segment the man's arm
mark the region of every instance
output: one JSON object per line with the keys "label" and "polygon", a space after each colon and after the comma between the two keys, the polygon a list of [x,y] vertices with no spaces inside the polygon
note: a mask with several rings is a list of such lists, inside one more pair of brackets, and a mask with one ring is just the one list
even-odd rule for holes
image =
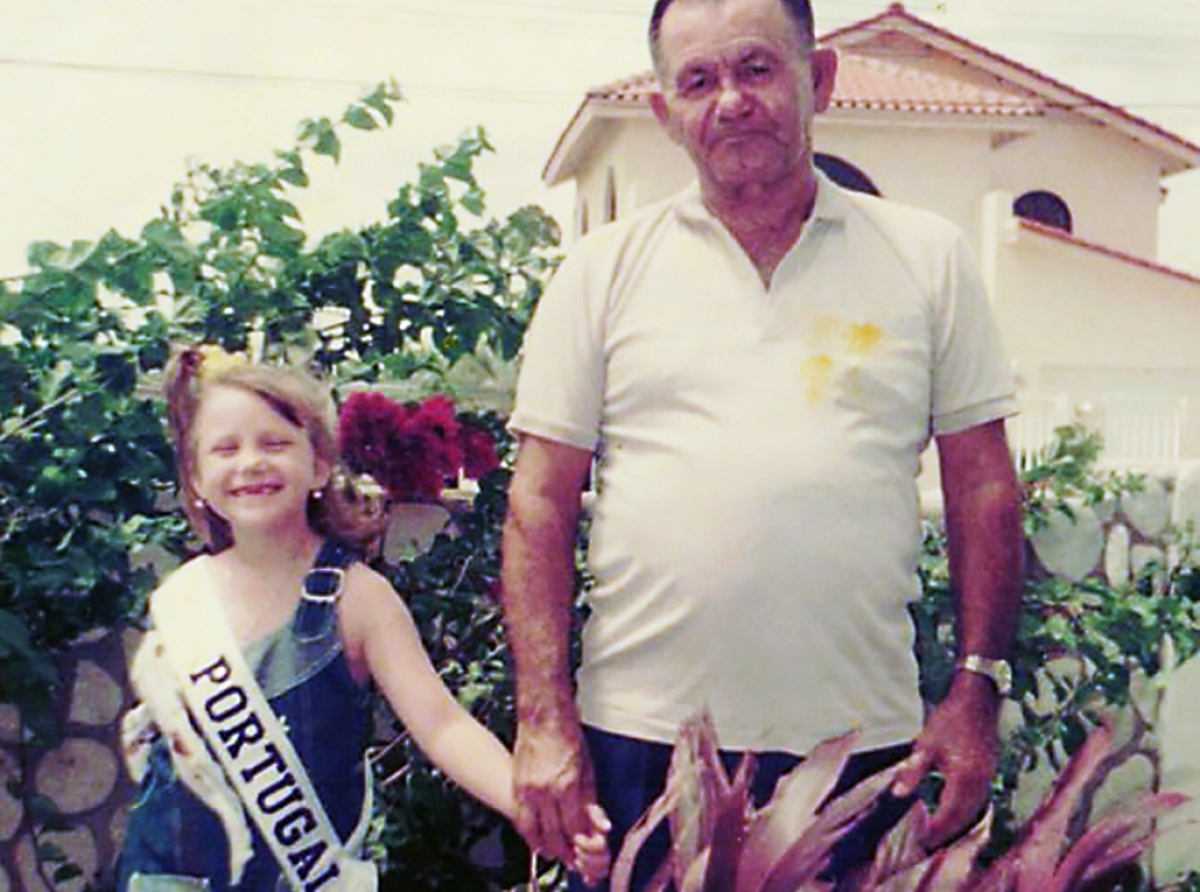
{"label": "man's arm", "polygon": [[[1020,488],[1005,437],[1003,421],[998,420],[937,438],[948,544],[951,585],[955,600],[959,655],[975,654],[991,658],[1009,658],[1021,596],[1023,553]],[[931,712],[916,743],[916,749],[895,787],[898,795],[909,795],[925,772],[937,769],[945,776],[945,785],[924,841],[930,849],[954,837],[977,817],[986,800],[999,758],[998,720],[1002,702],[993,682],[980,674],[960,670],[955,674],[948,697]]]}
{"label": "man's arm", "polygon": [[511,487],[503,537],[503,588],[507,637],[515,668],[518,729],[514,751],[514,792],[517,827],[536,850],[559,860],[570,862],[574,836],[591,830],[587,806],[595,802],[594,782],[576,708],[568,655],[574,595],[574,551],[581,494],[592,457],[589,451],[533,436],[524,436],[521,442]]}

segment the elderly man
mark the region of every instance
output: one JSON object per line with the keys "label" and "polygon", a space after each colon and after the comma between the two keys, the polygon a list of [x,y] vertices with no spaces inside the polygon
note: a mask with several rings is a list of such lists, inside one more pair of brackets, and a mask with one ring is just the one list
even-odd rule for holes
{"label": "elderly man", "polygon": [[[516,782],[522,832],[545,853],[565,857],[571,836],[587,827],[585,807],[598,798],[614,822],[613,845],[660,790],[673,736],[684,719],[707,706],[724,747],[762,754],[759,796],[819,740],[857,727],[862,733],[845,784],[906,758],[894,790],[902,808],[923,774],[936,769],[945,782],[926,844],[945,842],[979,816],[996,766],[998,709],[1004,693],[1020,576],[1019,494],[1002,422],[1014,409],[1013,382],[979,278],[960,232],[933,214],[842,191],[813,168],[812,119],[830,103],[837,67],[833,51],[815,48],[808,0],[657,0],[649,31],[659,91],[651,100],[656,117],[697,169],[697,186],[585,237],[561,266],[528,333],[512,427],[522,436],[503,543],[506,615],[517,680]],[[917,597],[919,455],[933,436],[939,456],[961,653],[949,696],[924,716],[906,604]],[[579,497],[596,455],[597,489],[588,558],[593,580],[577,692],[568,665]],[[895,806],[873,832],[858,834],[837,851],[835,876],[868,859]]]}

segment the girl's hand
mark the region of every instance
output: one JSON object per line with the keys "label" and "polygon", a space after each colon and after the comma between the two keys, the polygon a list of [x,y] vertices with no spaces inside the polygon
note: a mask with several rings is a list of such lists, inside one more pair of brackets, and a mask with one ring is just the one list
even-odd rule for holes
{"label": "girl's hand", "polygon": [[592,825],[590,834],[577,834],[573,839],[573,862],[570,866],[582,879],[586,886],[595,886],[607,876],[610,866],[610,858],[607,845],[607,834],[611,829],[611,822],[599,805],[593,804],[588,806],[587,811]]}

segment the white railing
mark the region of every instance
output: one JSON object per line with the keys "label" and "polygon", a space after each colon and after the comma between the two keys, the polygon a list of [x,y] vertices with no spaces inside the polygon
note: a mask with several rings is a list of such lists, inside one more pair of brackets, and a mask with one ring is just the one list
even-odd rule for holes
{"label": "white railing", "polygon": [[1186,411],[1186,399],[1177,397],[1108,394],[1094,403],[1085,402],[1076,406],[1067,395],[1024,394],[1020,398],[1020,414],[1008,421],[1008,441],[1019,469],[1028,468],[1036,456],[1053,442],[1055,428],[1080,421],[1102,435],[1103,447],[1099,461],[1104,467],[1155,468],[1171,465],[1181,460],[1181,443]]}
{"label": "white railing", "polygon": [[1102,418],[1101,432],[1104,444],[1101,460],[1103,464],[1111,466],[1153,467],[1172,464],[1179,461],[1181,456],[1181,440],[1186,408],[1185,398],[1124,395],[1108,395],[1101,400]]}
{"label": "white railing", "polygon": [[1019,414],[1007,421],[1007,433],[1011,451],[1019,469],[1023,470],[1029,467],[1037,454],[1048,447],[1053,441],[1055,428],[1072,423],[1075,419],[1073,405],[1066,395],[1023,394],[1019,399]]}

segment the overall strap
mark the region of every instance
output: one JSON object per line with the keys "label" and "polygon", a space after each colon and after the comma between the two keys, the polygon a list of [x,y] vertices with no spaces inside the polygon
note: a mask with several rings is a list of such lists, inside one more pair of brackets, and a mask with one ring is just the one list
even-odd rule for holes
{"label": "overall strap", "polygon": [[320,637],[335,620],[336,614],[334,608],[343,591],[346,569],[361,558],[360,553],[346,544],[328,538],[323,544],[317,555],[312,568],[306,575],[303,582],[301,602],[297,611],[294,626],[295,632],[300,641],[310,641]]}
{"label": "overall strap", "polygon": [[[344,590],[346,573],[349,567],[363,558],[362,550],[334,539],[326,539],[314,560],[313,567],[305,576],[302,587],[302,595],[293,626],[293,634],[300,643],[313,642],[332,632],[337,620],[336,606]],[[346,848],[352,852],[362,851],[367,837],[371,830],[371,822],[375,812],[375,791],[372,781],[374,751],[372,747],[363,756],[364,795],[359,820],[346,843]]]}
{"label": "overall strap", "polygon": [[[352,857],[343,846],[288,735],[266,699],[228,625],[212,588],[194,573],[186,577],[179,573],[152,598],[151,610],[170,661],[180,678],[184,701],[243,804],[278,863],[291,888],[299,892],[373,892],[378,887],[375,865]],[[332,594],[317,593],[317,603],[332,603],[340,592],[341,567],[331,568],[338,571],[339,584]]]}

